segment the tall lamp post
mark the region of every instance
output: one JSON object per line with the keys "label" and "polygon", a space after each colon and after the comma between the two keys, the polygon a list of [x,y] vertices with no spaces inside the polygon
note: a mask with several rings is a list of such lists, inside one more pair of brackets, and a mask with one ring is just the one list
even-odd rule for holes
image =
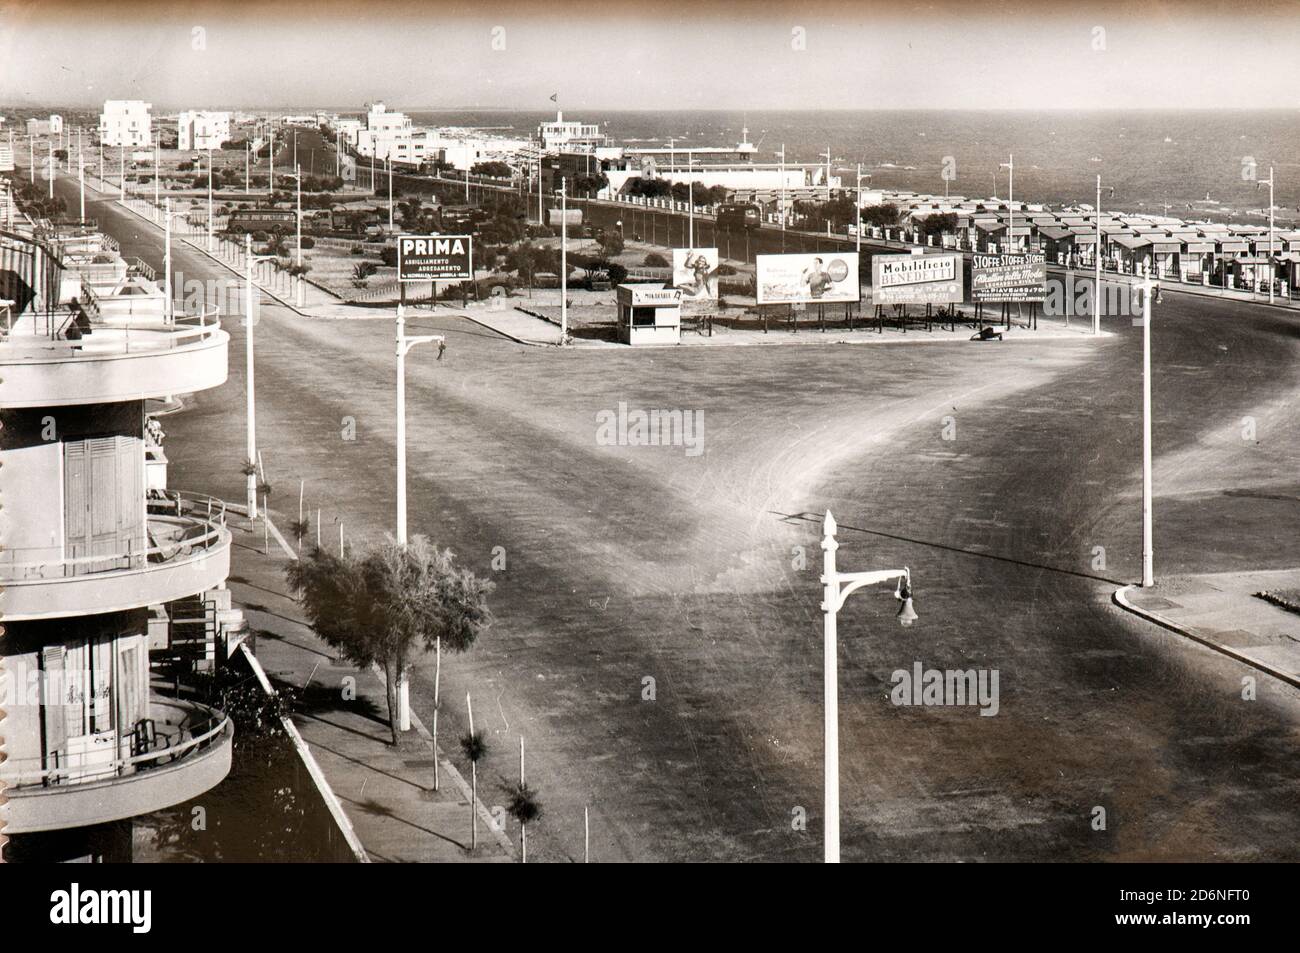
{"label": "tall lamp post", "polygon": [[824,587],[822,607],[824,619],[824,862],[840,863],[840,837],[837,625],[837,615],[850,594],[861,587],[896,581],[896,597],[903,603],[897,615],[901,625],[910,626],[917,618],[912,602],[909,568],[849,573],[838,572],[836,565],[836,552],[839,545],[835,539],[837,525],[829,509],[824,517],[822,547],[824,553],[823,574],[820,580]]}
{"label": "tall lamp post", "polygon": [[[440,347],[439,359],[445,343],[444,335],[429,335],[407,336],[405,332],[404,304],[397,307],[396,328],[396,353],[397,363],[396,378],[397,454],[397,542],[404,548],[407,544],[406,414],[405,409],[405,355],[417,344],[437,341]],[[409,681],[404,672],[398,686],[398,726],[400,731],[410,730]]]}
{"label": "tall lamp post", "polygon": [[1270,167],[1268,179],[1257,182],[1257,188],[1266,183],[1269,188],[1269,255],[1268,278],[1268,299],[1270,304],[1274,304],[1274,272],[1275,268],[1274,257],[1275,252],[1274,237],[1274,168]]}
{"label": "tall lamp post", "polygon": [[1142,319],[1143,351],[1142,371],[1143,381],[1143,427],[1142,544],[1142,586],[1147,587],[1154,585],[1153,560],[1152,496],[1151,402],[1150,340],[1151,330],[1151,296],[1153,283],[1148,279],[1143,281],[1143,315]]}
{"label": "tall lamp post", "polygon": [[567,265],[567,182],[562,177],[560,190],[561,206],[561,320],[561,337],[560,343],[563,347],[567,339],[567,278],[568,274]]}
{"label": "tall lamp post", "polygon": [[785,252],[785,240],[786,220],[785,207],[786,203],[785,184],[785,162],[786,154],[784,142],[779,153],[780,159],[779,174],[780,180],[779,184],[780,192],[779,212],[781,223],[781,233],[782,251]]}
{"label": "tall lamp post", "polygon": [[1011,153],[1008,163],[1000,164],[1000,168],[1007,168],[1009,171],[1009,184],[1008,207],[1009,218],[1008,225],[1008,245],[1014,249],[1014,157]]}
{"label": "tall lamp post", "polygon": [[214,213],[213,198],[213,159],[211,147],[208,151],[208,183],[207,187],[208,197],[207,222],[207,249],[210,253],[213,247],[214,229],[213,217]]}
{"label": "tall lamp post", "polygon": [[274,256],[253,256],[252,234],[245,234],[245,347],[246,369],[246,451],[250,471],[247,476],[247,510],[250,521],[257,518],[257,477],[255,468],[257,460],[255,402],[254,327],[254,267],[258,262],[274,260]]}

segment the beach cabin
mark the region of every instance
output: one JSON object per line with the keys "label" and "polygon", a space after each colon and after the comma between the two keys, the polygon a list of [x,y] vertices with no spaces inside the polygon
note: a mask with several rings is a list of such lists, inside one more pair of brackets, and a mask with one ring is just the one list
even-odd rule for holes
{"label": "beach cabin", "polygon": [[681,294],[680,289],[644,284],[622,284],[616,289],[618,339],[629,346],[680,344]]}

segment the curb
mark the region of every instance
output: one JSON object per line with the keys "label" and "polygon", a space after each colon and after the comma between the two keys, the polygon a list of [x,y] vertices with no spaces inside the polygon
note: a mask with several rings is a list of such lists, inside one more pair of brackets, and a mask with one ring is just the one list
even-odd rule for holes
{"label": "curb", "polygon": [[[281,716],[281,722],[299,756],[322,797],[330,813],[358,863],[372,863],[370,858],[336,796],[307,745],[289,716]],[[275,694],[261,665],[244,642],[239,647],[252,668],[263,690],[271,697]]]}
{"label": "curb", "polygon": [[[185,236],[176,235],[176,239],[195,251],[197,251],[241,278],[245,277],[235,266]],[[272,290],[255,280],[254,285],[259,291],[268,295],[281,305],[304,317],[311,317],[310,313],[304,311]],[[142,220],[163,231],[163,226],[130,204],[115,202],[117,206],[130,212]]]}
{"label": "curb", "polygon": [[[432,736],[412,707],[409,712],[412,728],[432,750],[441,767],[451,778],[467,802],[473,801],[476,812],[490,834],[492,834],[510,859],[514,861],[518,859],[513,844],[503,830],[498,829],[492,816],[481,799],[474,799],[471,786],[448,759],[441,756],[439,748],[434,745]],[[386,686],[386,680],[383,670],[376,664],[372,664],[371,670]]]}
{"label": "curb", "polygon": [[1157,613],[1140,608],[1128,600],[1127,594],[1134,589],[1140,588],[1136,583],[1115,589],[1112,598],[1116,605],[1135,615],[1170,631],[1185,637],[1221,654],[1267,674],[1295,688],[1300,689],[1300,677],[1273,667],[1265,663],[1247,656],[1229,647],[1215,642],[1173,622]]}
{"label": "curb", "polygon": [[557,344],[550,344],[543,342],[526,340],[515,336],[496,327],[490,325],[467,313],[458,313],[458,316],[468,319],[474,323],[515,343],[527,346],[543,348],[559,346]]}

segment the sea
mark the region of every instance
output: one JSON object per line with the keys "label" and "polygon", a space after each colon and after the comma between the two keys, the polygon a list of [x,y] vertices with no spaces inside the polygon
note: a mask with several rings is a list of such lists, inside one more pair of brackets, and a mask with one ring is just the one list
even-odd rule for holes
{"label": "sea", "polygon": [[[569,108],[565,120],[600,123],[603,132],[619,143],[666,145],[671,137],[679,148],[735,145],[745,128],[758,148],[757,161],[774,162],[783,146],[789,162],[824,163],[829,148],[833,173],[847,186],[855,185],[858,162],[873,186],[943,194],[945,190],[972,198],[1007,197],[1011,185],[1006,165],[1014,161],[1014,197],[1030,202],[1050,204],[1096,204],[1096,176],[1102,175],[1102,208],[1241,223],[1267,223],[1269,166],[1275,175],[1275,214],[1278,224],[1300,222],[1300,110],[988,111],[605,111]],[[418,124],[474,127],[513,137],[532,135],[540,122],[555,118],[553,111],[426,111],[406,110]]]}

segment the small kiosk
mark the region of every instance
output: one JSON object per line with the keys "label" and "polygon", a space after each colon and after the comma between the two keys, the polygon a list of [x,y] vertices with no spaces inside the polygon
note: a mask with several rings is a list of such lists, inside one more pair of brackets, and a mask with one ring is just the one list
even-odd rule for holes
{"label": "small kiosk", "polygon": [[680,344],[681,302],[682,292],[678,289],[642,284],[622,284],[617,287],[618,329],[619,339],[627,345]]}

